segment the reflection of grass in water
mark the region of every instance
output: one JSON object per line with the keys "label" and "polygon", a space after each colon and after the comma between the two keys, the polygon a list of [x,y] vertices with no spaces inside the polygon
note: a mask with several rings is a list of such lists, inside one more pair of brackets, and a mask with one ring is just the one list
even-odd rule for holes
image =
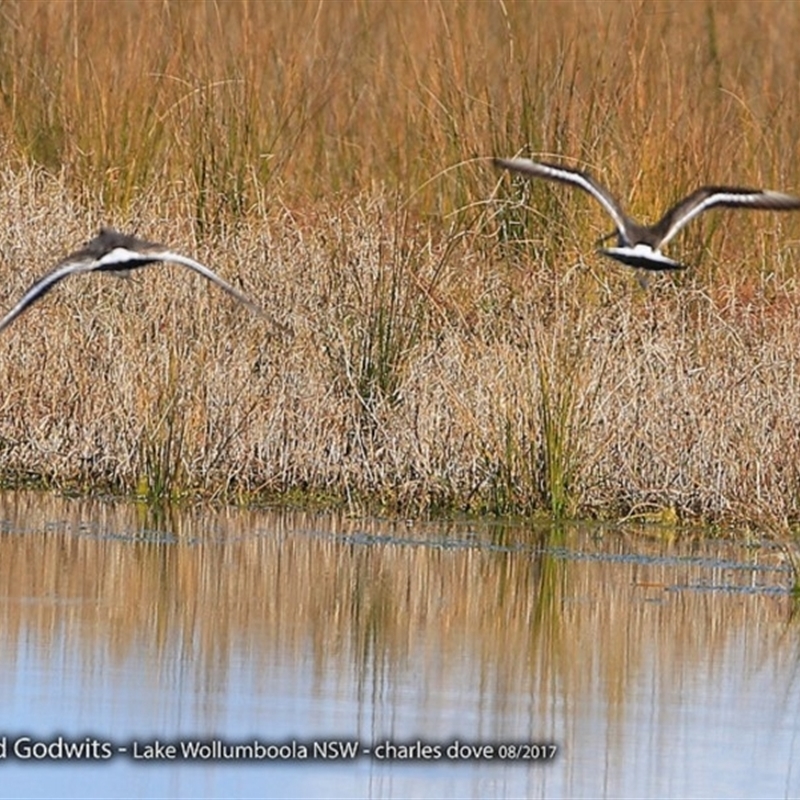
{"label": "reflection of grass in water", "polygon": [[[171,677],[176,667],[189,662],[199,702],[219,693],[246,653],[254,674],[268,678],[282,665],[308,690],[306,666],[319,676],[336,675],[338,688],[358,702],[398,700],[429,708],[460,702],[464,690],[482,697],[481,713],[530,716],[533,731],[542,736],[555,707],[578,709],[588,700],[605,699],[611,713],[623,712],[631,701],[630,685],[658,665],[659,686],[668,698],[712,663],[733,664],[731,674],[763,671],[765,652],[795,656],[796,637],[786,635],[788,598],[732,602],[729,592],[683,592],[664,603],[663,585],[711,583],[719,569],[699,564],[704,554],[725,561],[772,563],[774,551],[752,552],[728,542],[688,540],[674,547],[631,526],[623,532],[599,529],[590,546],[582,529],[522,526],[426,525],[425,531],[397,523],[297,512],[171,510],[171,514],[125,503],[66,502],[60,497],[19,493],[0,497],[0,518],[28,534],[0,536],[0,577],[9,601],[2,633],[2,658],[13,661],[26,651],[22,638],[32,636],[45,653],[57,653],[67,642],[92,671],[117,675],[110,667],[130,663],[146,640],[153,675]],[[643,560],[560,559],[542,550],[549,546],[614,556],[635,549]],[[761,648],[742,648],[754,629],[760,632]],[[687,557],[670,567],[659,561],[672,554]],[[152,536],[159,530],[173,533],[166,542]],[[738,575],[745,587],[753,576]],[[790,666],[796,657],[775,660]]]}

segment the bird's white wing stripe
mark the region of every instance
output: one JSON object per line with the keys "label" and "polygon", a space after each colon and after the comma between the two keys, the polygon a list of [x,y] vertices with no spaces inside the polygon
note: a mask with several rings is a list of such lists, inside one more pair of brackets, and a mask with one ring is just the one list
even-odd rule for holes
{"label": "bird's white wing stripe", "polygon": [[[99,236],[78,253],[72,254],[33,284],[11,310],[0,321],[0,332],[61,280],[71,274],[83,273],[95,270],[106,270],[110,272],[121,272],[153,262],[173,262],[191,269],[217,285],[254,312],[269,318],[276,327],[286,332],[291,330],[273,319],[248,298],[208,268],[192,259],[150,243],[123,236],[113,231],[103,229]],[[113,246],[109,238],[134,242],[129,246]],[[108,245],[113,247],[107,252],[102,252]]]}
{"label": "bird's white wing stripe", "polygon": [[4,330],[7,326],[40,297],[48,291],[57,283],[68,275],[92,270],[98,263],[94,260],[79,259],[66,262],[58,266],[33,284],[24,294],[14,307],[0,321],[0,333]]}
{"label": "bird's white wing stripe", "polygon": [[166,250],[147,253],[148,256],[157,260],[176,263],[187,267],[208,279],[230,294],[249,308],[260,315],[264,315],[263,310],[231,285],[217,275],[211,270],[200,263],[188,257]]}
{"label": "bird's white wing stripe", "polygon": [[[772,208],[791,207],[790,203],[796,199],[782,193],[765,190],[766,191],[742,192],[716,192],[701,199],[682,214],[676,218],[659,243],[659,247],[664,246],[684,227],[701,213],[715,206],[726,203],[745,207],[767,209]],[[772,206],[764,201],[774,201],[776,205]]]}
{"label": "bird's white wing stripe", "polygon": [[576,184],[596,198],[601,204],[613,219],[616,224],[620,229],[624,230],[625,225],[625,221],[624,217],[620,215],[619,210],[599,188],[594,182],[590,181],[582,174],[567,170],[556,169],[551,167],[539,164],[541,171],[557,179]]}
{"label": "bird's white wing stripe", "polygon": [[139,252],[118,246],[97,260],[95,269],[104,266],[117,266],[121,269],[130,262],[141,261],[145,259],[154,261],[173,262],[191,269],[214,283],[251,309],[261,314],[261,309],[231,285],[211,270],[195,260],[169,250],[156,250],[150,249]]}

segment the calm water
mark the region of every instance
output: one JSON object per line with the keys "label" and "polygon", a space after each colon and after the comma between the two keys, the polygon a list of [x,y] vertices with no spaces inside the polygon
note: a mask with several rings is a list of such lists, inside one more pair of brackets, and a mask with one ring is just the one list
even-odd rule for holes
{"label": "calm water", "polygon": [[[730,541],[668,540],[660,529],[546,528],[468,523],[410,524],[304,513],[190,510],[156,515],[136,506],[23,494],[0,495],[0,735],[7,757],[0,761],[0,797],[657,797],[796,797],[800,792],[800,674],[800,632],[787,591],[790,575],[776,549],[735,547]],[[183,759],[182,747],[214,742],[262,747],[262,760]],[[357,742],[359,756],[328,760],[311,757],[330,742]],[[492,758],[448,758],[448,748],[456,739],[483,754]],[[98,757],[69,761],[33,756],[64,753],[68,744]],[[554,760],[534,761],[534,755],[549,755],[548,744],[558,747]],[[512,743],[528,758],[507,760]]]}

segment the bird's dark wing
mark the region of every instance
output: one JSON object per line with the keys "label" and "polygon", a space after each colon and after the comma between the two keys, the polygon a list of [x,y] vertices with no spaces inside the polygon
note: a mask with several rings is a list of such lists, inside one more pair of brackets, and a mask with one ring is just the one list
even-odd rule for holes
{"label": "bird's dark wing", "polygon": [[706,186],[697,190],[670,208],[652,229],[659,237],[658,247],[663,246],[675,236],[689,222],[703,212],[715,207],[784,210],[800,209],[800,198],[773,191],[746,188]]}
{"label": "bird's dark wing", "polygon": [[[81,249],[62,260],[48,273],[34,283],[0,322],[0,332],[68,275],[93,271],[121,272],[157,262],[173,262],[191,269],[217,285],[254,312],[268,317],[261,308],[211,270],[195,260],[169,250],[162,245],[150,242],[103,227],[98,235]],[[286,331],[287,327],[272,319],[274,326]]]}
{"label": "bird's dark wing", "polygon": [[588,173],[542,162],[535,162],[529,159],[520,158],[508,159],[494,158],[493,162],[495,166],[533,177],[539,177],[544,179],[569,183],[581,188],[598,200],[613,220],[617,229],[625,239],[629,241],[628,228],[628,221],[616,199]]}
{"label": "bird's dark wing", "polygon": [[37,280],[23,295],[17,303],[0,321],[0,333],[29,307],[40,299],[59,282],[68,275],[91,271],[95,266],[96,260],[84,249],[64,259],[49,272]]}

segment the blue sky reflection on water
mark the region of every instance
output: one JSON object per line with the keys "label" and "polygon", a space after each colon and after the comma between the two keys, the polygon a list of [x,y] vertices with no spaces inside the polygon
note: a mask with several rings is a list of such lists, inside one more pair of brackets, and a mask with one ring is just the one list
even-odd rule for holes
{"label": "blue sky reflection on water", "polygon": [[370,754],[345,763],[304,760],[286,763],[174,761],[154,764],[117,754],[107,762],[53,763],[5,759],[1,797],[440,797],[797,796],[800,776],[792,761],[798,750],[798,628],[791,618],[785,569],[777,555],[717,542],[676,547],[653,536],[575,531],[558,534],[469,524],[412,528],[379,521],[250,512],[196,512],[160,523],[174,534],[153,542],[100,533],[136,530],[138,511],[120,504],[107,508],[53,499],[5,507],[0,562],[6,591],[0,594],[1,732],[10,748],[15,739],[96,738],[116,746],[193,739],[272,743],[357,739],[363,747],[421,741],[444,748],[455,739],[475,745],[556,741],[560,753],[551,764],[437,760],[385,763]]}

